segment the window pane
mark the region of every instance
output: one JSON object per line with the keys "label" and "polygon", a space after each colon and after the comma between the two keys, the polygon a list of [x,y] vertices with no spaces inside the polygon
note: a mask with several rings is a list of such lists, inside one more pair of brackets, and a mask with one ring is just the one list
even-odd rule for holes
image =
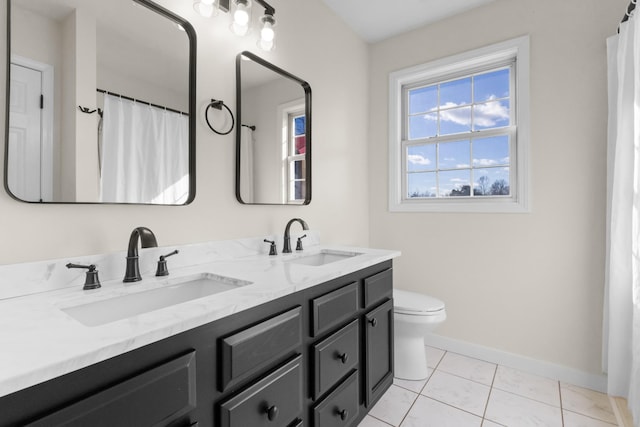
{"label": "window pane", "polygon": [[296,136],[294,139],[294,155],[301,154],[305,154],[306,152],[306,135],[303,134],[302,136]]}
{"label": "window pane", "polygon": [[509,153],[509,137],[505,135],[495,136],[496,137],[482,138],[473,140],[473,167],[486,167],[502,165],[508,165],[510,160]]}
{"label": "window pane", "polygon": [[293,179],[304,179],[305,177],[305,161],[303,160],[297,160],[292,163],[292,175]]}
{"label": "window pane", "polygon": [[411,146],[407,148],[407,171],[412,172],[416,171],[435,170],[436,168],[436,144],[429,144],[427,145]]}
{"label": "window pane", "polygon": [[442,110],[440,113],[440,135],[445,135],[457,133],[468,132],[471,130],[471,107],[462,107],[446,110]]}
{"label": "window pane", "polygon": [[496,101],[478,104],[474,106],[474,130],[480,130],[508,126],[510,123],[510,103],[507,99],[502,101]]}
{"label": "window pane", "polygon": [[431,113],[409,117],[409,140],[432,137],[437,135],[437,113]]}
{"label": "window pane", "polygon": [[427,173],[412,173],[408,175],[407,190],[407,198],[415,198],[436,197],[437,193],[437,180],[435,172],[429,172]]}
{"label": "window pane", "polygon": [[306,197],[306,191],[305,182],[303,181],[296,181],[293,183],[294,187],[295,200],[304,200]]}
{"label": "window pane", "polygon": [[470,170],[462,170],[458,171],[444,171],[439,173],[439,181],[440,189],[439,193],[440,197],[449,197],[470,196]]}
{"label": "window pane", "polygon": [[445,169],[470,168],[470,141],[455,141],[457,142],[441,143],[439,145],[438,169]]}
{"label": "window pane", "polygon": [[452,81],[440,85],[440,108],[447,108],[464,105],[467,105],[471,103],[471,77]]}
{"label": "window pane", "polygon": [[509,97],[510,87],[510,78],[509,80],[510,69],[504,69],[496,71],[474,76],[474,102],[481,102],[489,100]]}
{"label": "window pane", "polygon": [[510,176],[508,167],[501,167],[497,168],[474,169],[474,195],[479,196],[506,196],[510,195]]}
{"label": "window pane", "polygon": [[299,116],[294,119],[294,134],[295,136],[304,135],[305,133],[305,116]]}
{"label": "window pane", "polygon": [[437,85],[415,89],[409,91],[409,114],[413,114],[431,111],[437,108],[438,97],[437,92]]}

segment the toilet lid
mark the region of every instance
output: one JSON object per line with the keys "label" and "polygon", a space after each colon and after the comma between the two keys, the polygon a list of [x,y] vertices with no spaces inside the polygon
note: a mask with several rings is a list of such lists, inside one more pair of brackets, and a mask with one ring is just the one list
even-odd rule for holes
{"label": "toilet lid", "polygon": [[393,288],[394,310],[396,313],[409,314],[433,314],[445,310],[445,303],[438,299],[427,295],[414,292],[407,291]]}

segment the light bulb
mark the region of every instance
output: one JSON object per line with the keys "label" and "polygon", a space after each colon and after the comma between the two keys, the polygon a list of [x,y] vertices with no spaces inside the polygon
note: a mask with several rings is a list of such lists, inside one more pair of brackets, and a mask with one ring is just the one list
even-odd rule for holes
{"label": "light bulb", "polygon": [[263,27],[261,31],[261,39],[266,42],[271,42],[273,41],[275,37],[275,33],[273,29],[271,24],[269,22],[265,22]]}
{"label": "light bulb", "polygon": [[234,14],[234,23],[240,26],[245,26],[248,24],[249,20],[249,15],[244,5],[239,4]]}

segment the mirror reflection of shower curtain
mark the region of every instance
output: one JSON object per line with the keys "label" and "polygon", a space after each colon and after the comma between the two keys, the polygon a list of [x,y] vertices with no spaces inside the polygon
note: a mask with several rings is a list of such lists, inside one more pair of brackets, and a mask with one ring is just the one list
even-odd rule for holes
{"label": "mirror reflection of shower curtain", "polygon": [[186,202],[189,192],[188,129],[188,116],[111,95],[105,94],[104,103],[100,186],[102,202],[166,204],[182,204]]}
{"label": "mirror reflection of shower curtain", "polygon": [[254,142],[253,131],[249,128],[245,126],[241,126],[240,157],[241,161],[240,168],[240,175],[241,179],[240,184],[240,192],[243,202],[248,203],[253,203],[254,199]]}

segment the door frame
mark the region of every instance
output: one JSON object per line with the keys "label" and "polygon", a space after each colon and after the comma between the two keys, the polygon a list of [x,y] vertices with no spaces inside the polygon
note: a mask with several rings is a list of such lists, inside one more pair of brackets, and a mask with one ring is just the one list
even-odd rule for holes
{"label": "door frame", "polygon": [[54,66],[28,58],[13,54],[11,56],[11,64],[33,69],[40,72],[42,76],[41,86],[42,94],[44,98],[43,107],[41,110],[41,154],[41,197],[42,201],[47,202],[53,201],[53,148],[54,139],[53,135],[54,125],[54,119],[53,115],[54,107]]}

